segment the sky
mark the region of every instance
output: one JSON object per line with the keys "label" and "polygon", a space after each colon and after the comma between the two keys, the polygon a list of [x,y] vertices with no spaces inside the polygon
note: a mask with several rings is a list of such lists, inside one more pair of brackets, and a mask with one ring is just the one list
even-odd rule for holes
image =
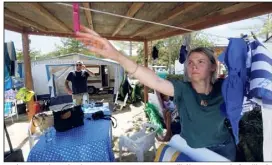
{"label": "sky", "polygon": [[[248,34],[253,30],[253,32],[257,32],[258,28],[252,28],[255,27],[262,27],[263,23],[262,19],[260,19],[256,17],[248,19],[218,26],[202,30],[201,32],[202,32],[209,36],[215,41],[216,45],[227,45],[228,43],[227,37],[239,37],[241,33]],[[61,38],[57,37],[39,36],[35,35],[31,35],[30,38],[31,42],[30,45],[30,49],[33,50],[41,51],[42,54],[48,53],[55,50],[56,46],[57,45],[61,43]],[[5,30],[4,36],[5,42],[13,41],[17,50],[22,50],[22,38],[20,33]],[[129,47],[128,49],[124,51],[128,54]],[[266,15],[260,17],[265,18]]]}

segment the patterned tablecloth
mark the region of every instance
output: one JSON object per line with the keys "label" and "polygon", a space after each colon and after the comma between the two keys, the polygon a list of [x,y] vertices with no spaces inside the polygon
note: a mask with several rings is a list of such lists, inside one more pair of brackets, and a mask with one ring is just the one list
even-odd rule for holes
{"label": "patterned tablecloth", "polygon": [[[56,132],[55,128],[50,128],[51,137],[52,141],[46,141],[46,137],[43,135],[37,143],[31,150],[27,161],[30,162],[110,162],[114,161],[114,155],[112,150],[111,135],[111,121],[107,120],[96,120],[96,121],[85,119],[84,122],[84,126],[79,127],[69,130],[65,132]],[[94,110],[84,110],[86,117]],[[105,109],[103,110],[110,114],[110,112]]]}

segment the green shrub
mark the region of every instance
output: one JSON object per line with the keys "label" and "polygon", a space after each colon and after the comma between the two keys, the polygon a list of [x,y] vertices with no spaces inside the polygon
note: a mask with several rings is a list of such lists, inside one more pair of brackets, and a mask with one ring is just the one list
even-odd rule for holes
{"label": "green shrub", "polygon": [[166,78],[167,80],[171,79],[174,80],[183,80],[183,75],[182,75],[168,74]]}

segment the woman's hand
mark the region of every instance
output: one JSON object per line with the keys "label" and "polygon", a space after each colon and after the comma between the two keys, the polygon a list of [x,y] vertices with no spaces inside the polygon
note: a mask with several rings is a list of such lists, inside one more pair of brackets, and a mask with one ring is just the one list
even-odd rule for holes
{"label": "woman's hand", "polygon": [[76,39],[81,42],[87,47],[89,51],[96,53],[106,58],[112,59],[113,60],[118,61],[118,57],[121,56],[121,55],[107,39],[103,38],[98,34],[94,31],[82,25],[80,26],[81,32],[76,32]]}

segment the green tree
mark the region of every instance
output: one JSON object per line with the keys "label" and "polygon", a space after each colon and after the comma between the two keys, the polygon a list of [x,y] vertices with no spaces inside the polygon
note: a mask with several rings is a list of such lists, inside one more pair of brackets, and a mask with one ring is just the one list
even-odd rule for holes
{"label": "green tree", "polygon": [[84,53],[89,52],[87,48],[80,42],[72,38],[65,38],[61,39],[61,45],[56,45],[57,49],[56,50],[59,54],[63,54],[76,53]]}
{"label": "green tree", "polygon": [[[166,39],[160,40],[153,42],[153,46],[156,46],[159,51],[159,58],[156,64],[156,65],[160,65],[169,66],[175,63],[175,59],[176,60],[179,58],[180,48],[183,41],[183,36],[175,36]],[[200,47],[198,46],[210,47],[214,47],[215,45],[214,41],[210,38],[207,36],[200,33],[194,32],[195,33],[191,33],[191,48]],[[133,56],[133,59],[139,64],[143,64],[144,54],[143,45],[144,44],[140,45],[137,51],[138,55],[136,60]],[[153,63],[153,59],[149,57],[149,63]]]}
{"label": "green tree", "polygon": [[[30,59],[32,60],[36,60],[41,58],[42,56],[41,52],[36,50],[30,50],[29,55],[30,55]],[[23,61],[23,54],[22,50],[18,50],[16,53],[17,60],[21,62]]]}
{"label": "green tree", "polygon": [[265,39],[267,40],[272,34],[272,14],[268,14],[267,17],[267,18],[264,22],[263,26],[260,31],[259,35],[265,35]]}
{"label": "green tree", "polygon": [[61,40],[61,44],[57,45],[56,46],[55,44],[56,48],[54,51],[50,52],[43,56],[44,58],[48,58],[55,57],[67,54],[74,53],[79,53],[87,55],[91,55],[89,50],[80,42],[72,38],[64,38],[62,39]]}

